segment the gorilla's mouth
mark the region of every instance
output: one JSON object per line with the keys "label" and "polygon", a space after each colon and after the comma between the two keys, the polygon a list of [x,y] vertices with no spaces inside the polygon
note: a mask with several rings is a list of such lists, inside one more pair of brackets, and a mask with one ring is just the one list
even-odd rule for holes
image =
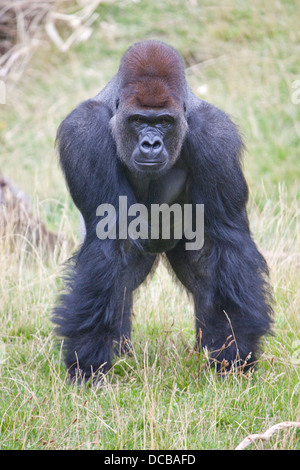
{"label": "gorilla's mouth", "polygon": [[149,160],[145,161],[135,160],[135,162],[138,166],[143,168],[144,167],[151,167],[152,169],[156,167],[160,167],[164,165],[165,163],[165,161]]}
{"label": "gorilla's mouth", "polygon": [[141,177],[147,177],[152,179],[156,179],[158,178],[168,170],[168,166],[169,166],[166,160],[134,160],[135,171],[139,173]]}

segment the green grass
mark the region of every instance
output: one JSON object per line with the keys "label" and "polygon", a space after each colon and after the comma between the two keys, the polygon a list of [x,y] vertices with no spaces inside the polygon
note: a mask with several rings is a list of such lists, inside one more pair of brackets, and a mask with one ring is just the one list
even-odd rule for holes
{"label": "green grass", "polygon": [[[231,114],[242,130],[248,148],[244,164],[251,195],[249,205],[250,222],[256,241],[268,260],[276,302],[275,336],[266,338],[264,352],[256,372],[247,379],[234,374],[221,381],[212,370],[206,368],[206,356],[194,351],[194,331],[193,308],[189,299],[161,264],[151,280],[136,293],[133,322],[133,355],[117,359],[102,388],[76,387],[69,384],[49,318],[58,293],[62,286],[59,278],[63,263],[71,253],[65,247],[45,261],[38,249],[26,254],[22,238],[12,253],[0,239],[0,309],[2,326],[0,332],[0,449],[232,449],[248,434],[261,432],[281,421],[300,421],[300,357],[299,278],[300,256],[299,229],[299,160],[300,106],[291,103],[292,82],[299,77],[299,1],[272,2],[256,0],[250,3],[234,0],[223,2],[153,1],[113,2],[99,6],[100,19],[89,42],[80,44],[63,56],[51,44],[43,43],[38,48],[22,81],[7,93],[7,105],[0,107],[1,171],[12,179],[31,196],[34,204],[50,228],[62,231],[76,240],[77,214],[67,193],[53,147],[56,130],[63,117],[81,101],[97,93],[117,69],[120,56],[131,43],[139,39],[156,37],[172,44],[180,50],[186,62],[188,79],[195,93]],[[276,433],[269,443],[253,443],[251,448],[300,449],[298,429]],[[202,85],[207,85],[207,93],[202,95]]]}

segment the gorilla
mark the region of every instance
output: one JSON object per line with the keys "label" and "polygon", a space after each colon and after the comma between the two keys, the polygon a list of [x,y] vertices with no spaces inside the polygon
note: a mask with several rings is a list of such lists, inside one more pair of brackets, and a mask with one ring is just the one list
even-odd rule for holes
{"label": "gorilla", "polygon": [[[241,157],[244,146],[236,126],[224,112],[195,96],[186,82],[183,59],[174,48],[162,42],[149,40],[137,43],[130,47],[121,60],[118,72],[98,95],[82,103],[65,118],[58,130],[57,141],[61,166],[72,198],[84,219],[85,235],[79,250],[70,260],[66,286],[53,313],[56,334],[63,339],[64,358],[71,380],[95,380],[109,371],[115,354],[123,353],[130,344],[132,300],[133,292],[156,266],[161,253],[181,283],[193,297],[195,309],[196,347],[207,349],[217,370],[230,370],[233,366],[245,369],[253,367],[260,353],[262,336],[272,331],[272,299],[268,278],[268,267],[251,236],[246,209],[248,190],[241,166]],[[203,243],[193,249],[187,246],[187,237],[184,230],[174,236],[175,217],[169,219],[169,235],[163,235],[160,221],[153,236],[150,214],[144,220],[151,236],[132,236],[128,226],[133,220],[134,211],[125,215],[119,203],[121,197],[126,199],[128,207],[151,209],[158,206],[192,207],[190,224],[192,233],[197,234],[196,207],[204,205]],[[99,236],[99,219],[107,230],[106,236]],[[113,207],[114,222],[107,215]]]}

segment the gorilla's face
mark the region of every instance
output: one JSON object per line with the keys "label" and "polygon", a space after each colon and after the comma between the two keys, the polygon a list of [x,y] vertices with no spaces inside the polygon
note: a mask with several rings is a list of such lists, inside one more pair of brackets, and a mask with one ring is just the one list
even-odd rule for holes
{"label": "gorilla's face", "polygon": [[127,166],[131,173],[156,179],[170,169],[178,159],[187,129],[187,125],[183,111],[181,112],[177,109],[133,108],[129,108],[123,105],[118,110],[111,122],[114,137],[116,142],[118,155],[121,161]]}

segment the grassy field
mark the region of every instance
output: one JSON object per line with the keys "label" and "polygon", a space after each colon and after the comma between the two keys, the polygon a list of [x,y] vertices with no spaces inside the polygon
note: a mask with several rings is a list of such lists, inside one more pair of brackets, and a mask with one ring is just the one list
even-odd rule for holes
{"label": "grassy field", "polygon": [[[116,71],[122,54],[133,41],[148,38],[162,39],[178,48],[186,62],[188,80],[197,95],[228,112],[241,128],[247,147],[244,165],[250,189],[249,214],[254,237],[269,263],[275,298],[275,335],[266,339],[264,350],[257,370],[247,378],[232,374],[222,381],[213,370],[206,368],[206,356],[194,351],[194,324],[192,303],[161,264],[151,281],[137,291],[134,311],[132,356],[119,358],[101,388],[75,387],[69,384],[49,318],[61,284],[60,277],[63,263],[71,253],[71,247],[57,250],[46,261],[39,250],[25,251],[26,240],[19,239],[13,252],[0,239],[0,320],[0,449],[234,449],[248,434],[263,432],[271,426],[282,421],[300,421],[300,328],[299,307],[300,229],[299,225],[300,149],[300,105],[293,100],[293,82],[300,78],[300,4],[296,0],[271,2],[264,0],[245,2],[239,0],[217,1],[142,0],[138,1],[122,0],[100,5],[98,11],[100,15],[89,41],[75,46],[64,55],[46,40],[40,43],[21,82],[7,91],[7,105],[0,105],[0,170],[31,196],[34,205],[49,228],[62,232],[77,244],[77,213],[68,195],[58,166],[53,144],[57,127],[65,115],[81,101],[95,95]],[[300,431],[292,430],[277,432],[268,443],[254,442],[249,449],[300,449]]]}

